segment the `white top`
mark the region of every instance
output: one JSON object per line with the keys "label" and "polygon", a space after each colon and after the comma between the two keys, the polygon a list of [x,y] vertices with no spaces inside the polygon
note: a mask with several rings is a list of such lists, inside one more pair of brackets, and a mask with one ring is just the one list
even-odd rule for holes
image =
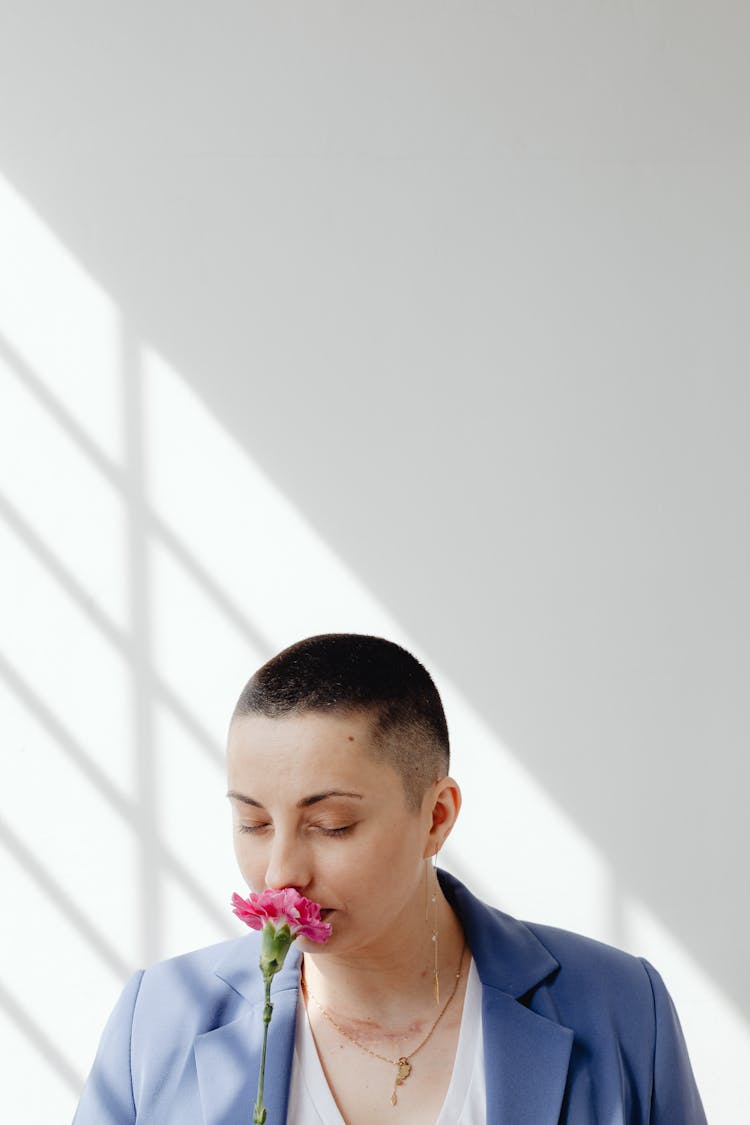
{"label": "white top", "polygon": [[[486,1095],[481,1014],[481,983],[473,959],[470,966],[454,1065],[447,1093],[435,1125],[486,1125]],[[299,997],[287,1125],[346,1125],[332,1095],[319,1059],[301,993]]]}

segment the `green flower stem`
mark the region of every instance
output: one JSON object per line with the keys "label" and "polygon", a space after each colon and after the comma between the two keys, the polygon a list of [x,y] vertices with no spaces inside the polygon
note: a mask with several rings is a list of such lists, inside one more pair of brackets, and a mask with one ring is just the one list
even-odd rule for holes
{"label": "green flower stem", "polygon": [[253,1113],[253,1125],[262,1125],[266,1120],[266,1110],[263,1103],[264,1093],[264,1081],[268,1028],[272,1018],[273,1008],[270,998],[272,976],[264,974],[265,986],[265,1002],[263,1012],[263,1021],[264,1027],[257,1096]]}

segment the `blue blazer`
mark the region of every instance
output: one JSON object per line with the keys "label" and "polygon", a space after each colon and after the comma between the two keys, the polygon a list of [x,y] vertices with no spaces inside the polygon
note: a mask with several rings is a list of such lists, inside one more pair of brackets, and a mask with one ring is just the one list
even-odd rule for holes
{"label": "blue blazer", "polygon": [[[481,902],[453,877],[440,871],[441,884],[462,925],[481,980],[488,1125],[707,1125],[676,1013],[661,978],[647,962],[589,939],[553,928],[520,922]],[[262,983],[258,965],[258,934],[249,935],[160,963],[130,978],[108,1022],[73,1125],[249,1125],[256,1091],[262,1030]],[[285,1125],[291,1072],[300,974],[300,954],[293,946],[284,968],[274,980],[265,1087],[268,1125]]]}

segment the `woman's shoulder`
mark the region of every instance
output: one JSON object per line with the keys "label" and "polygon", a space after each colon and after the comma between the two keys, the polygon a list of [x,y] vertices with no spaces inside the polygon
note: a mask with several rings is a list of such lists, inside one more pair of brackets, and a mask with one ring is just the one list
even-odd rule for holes
{"label": "woman's shoulder", "polygon": [[258,942],[258,935],[249,932],[238,937],[225,940],[168,957],[153,963],[143,970],[145,978],[152,980],[190,973],[209,976],[213,974],[214,970],[227,959],[239,954],[244,957],[246,951],[248,956],[252,956],[253,948]]}
{"label": "woman's shoulder", "polygon": [[244,998],[254,1000],[253,977],[261,977],[258,968],[259,942],[255,934],[248,934],[171,957],[152,964],[135,975],[134,982],[139,977],[133,1015],[133,1031],[167,1019],[171,1025],[179,1024],[191,1027],[194,1033],[211,1027],[232,1017],[232,1012],[240,1010]]}
{"label": "woman's shoulder", "polygon": [[[242,936],[190,951],[152,964],[141,973],[135,1014],[150,1018],[155,1011],[162,1009],[177,1017],[207,1019],[211,1022],[223,1022],[246,1002],[257,1003],[263,1000],[262,977],[258,966],[260,951],[260,934],[250,932]],[[296,987],[299,975],[297,951],[292,948],[284,968],[274,980],[274,993],[289,987]]]}
{"label": "woman's shoulder", "polygon": [[663,987],[660,976],[643,959],[614,946],[581,934],[554,926],[519,919],[477,898],[455,879],[448,877],[443,883],[463,925],[485,983],[491,983],[519,998],[538,988],[553,991],[559,1000],[569,999],[573,1005],[586,1004],[585,996],[596,997],[600,1005],[609,996],[613,1005],[628,999],[627,1007],[653,1004],[653,992]]}
{"label": "woman's shoulder", "polygon": [[528,921],[519,923],[528,929],[544,946],[564,969],[572,973],[602,972],[644,979],[644,961],[639,957],[613,945],[588,936],[551,925]]}
{"label": "woman's shoulder", "polygon": [[653,967],[642,958],[612,945],[578,933],[553,926],[531,922],[522,922],[525,926],[548,951],[559,967],[544,984],[557,995],[561,1002],[566,998],[578,1008],[592,1006],[592,1010],[602,1011],[602,1007],[612,1007],[613,1011],[624,1013],[634,1010],[653,1010],[655,991],[664,989],[662,979]]}

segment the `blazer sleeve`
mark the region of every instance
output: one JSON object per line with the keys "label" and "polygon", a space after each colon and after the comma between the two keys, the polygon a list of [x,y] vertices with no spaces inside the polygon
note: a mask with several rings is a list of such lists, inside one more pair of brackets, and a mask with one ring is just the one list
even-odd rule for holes
{"label": "blazer sleeve", "polygon": [[683,1125],[707,1125],[705,1114],[692,1071],[685,1042],[675,1007],[660,975],[646,960],[641,959],[650,981],[653,996],[656,1034],[655,1039],[650,1125],[674,1125],[677,1121]]}
{"label": "blazer sleeve", "polygon": [[72,1125],[135,1125],[136,1116],[131,1067],[131,1037],[133,1016],[143,974],[140,970],[129,979],[104,1029],[93,1066],[85,1086]]}

